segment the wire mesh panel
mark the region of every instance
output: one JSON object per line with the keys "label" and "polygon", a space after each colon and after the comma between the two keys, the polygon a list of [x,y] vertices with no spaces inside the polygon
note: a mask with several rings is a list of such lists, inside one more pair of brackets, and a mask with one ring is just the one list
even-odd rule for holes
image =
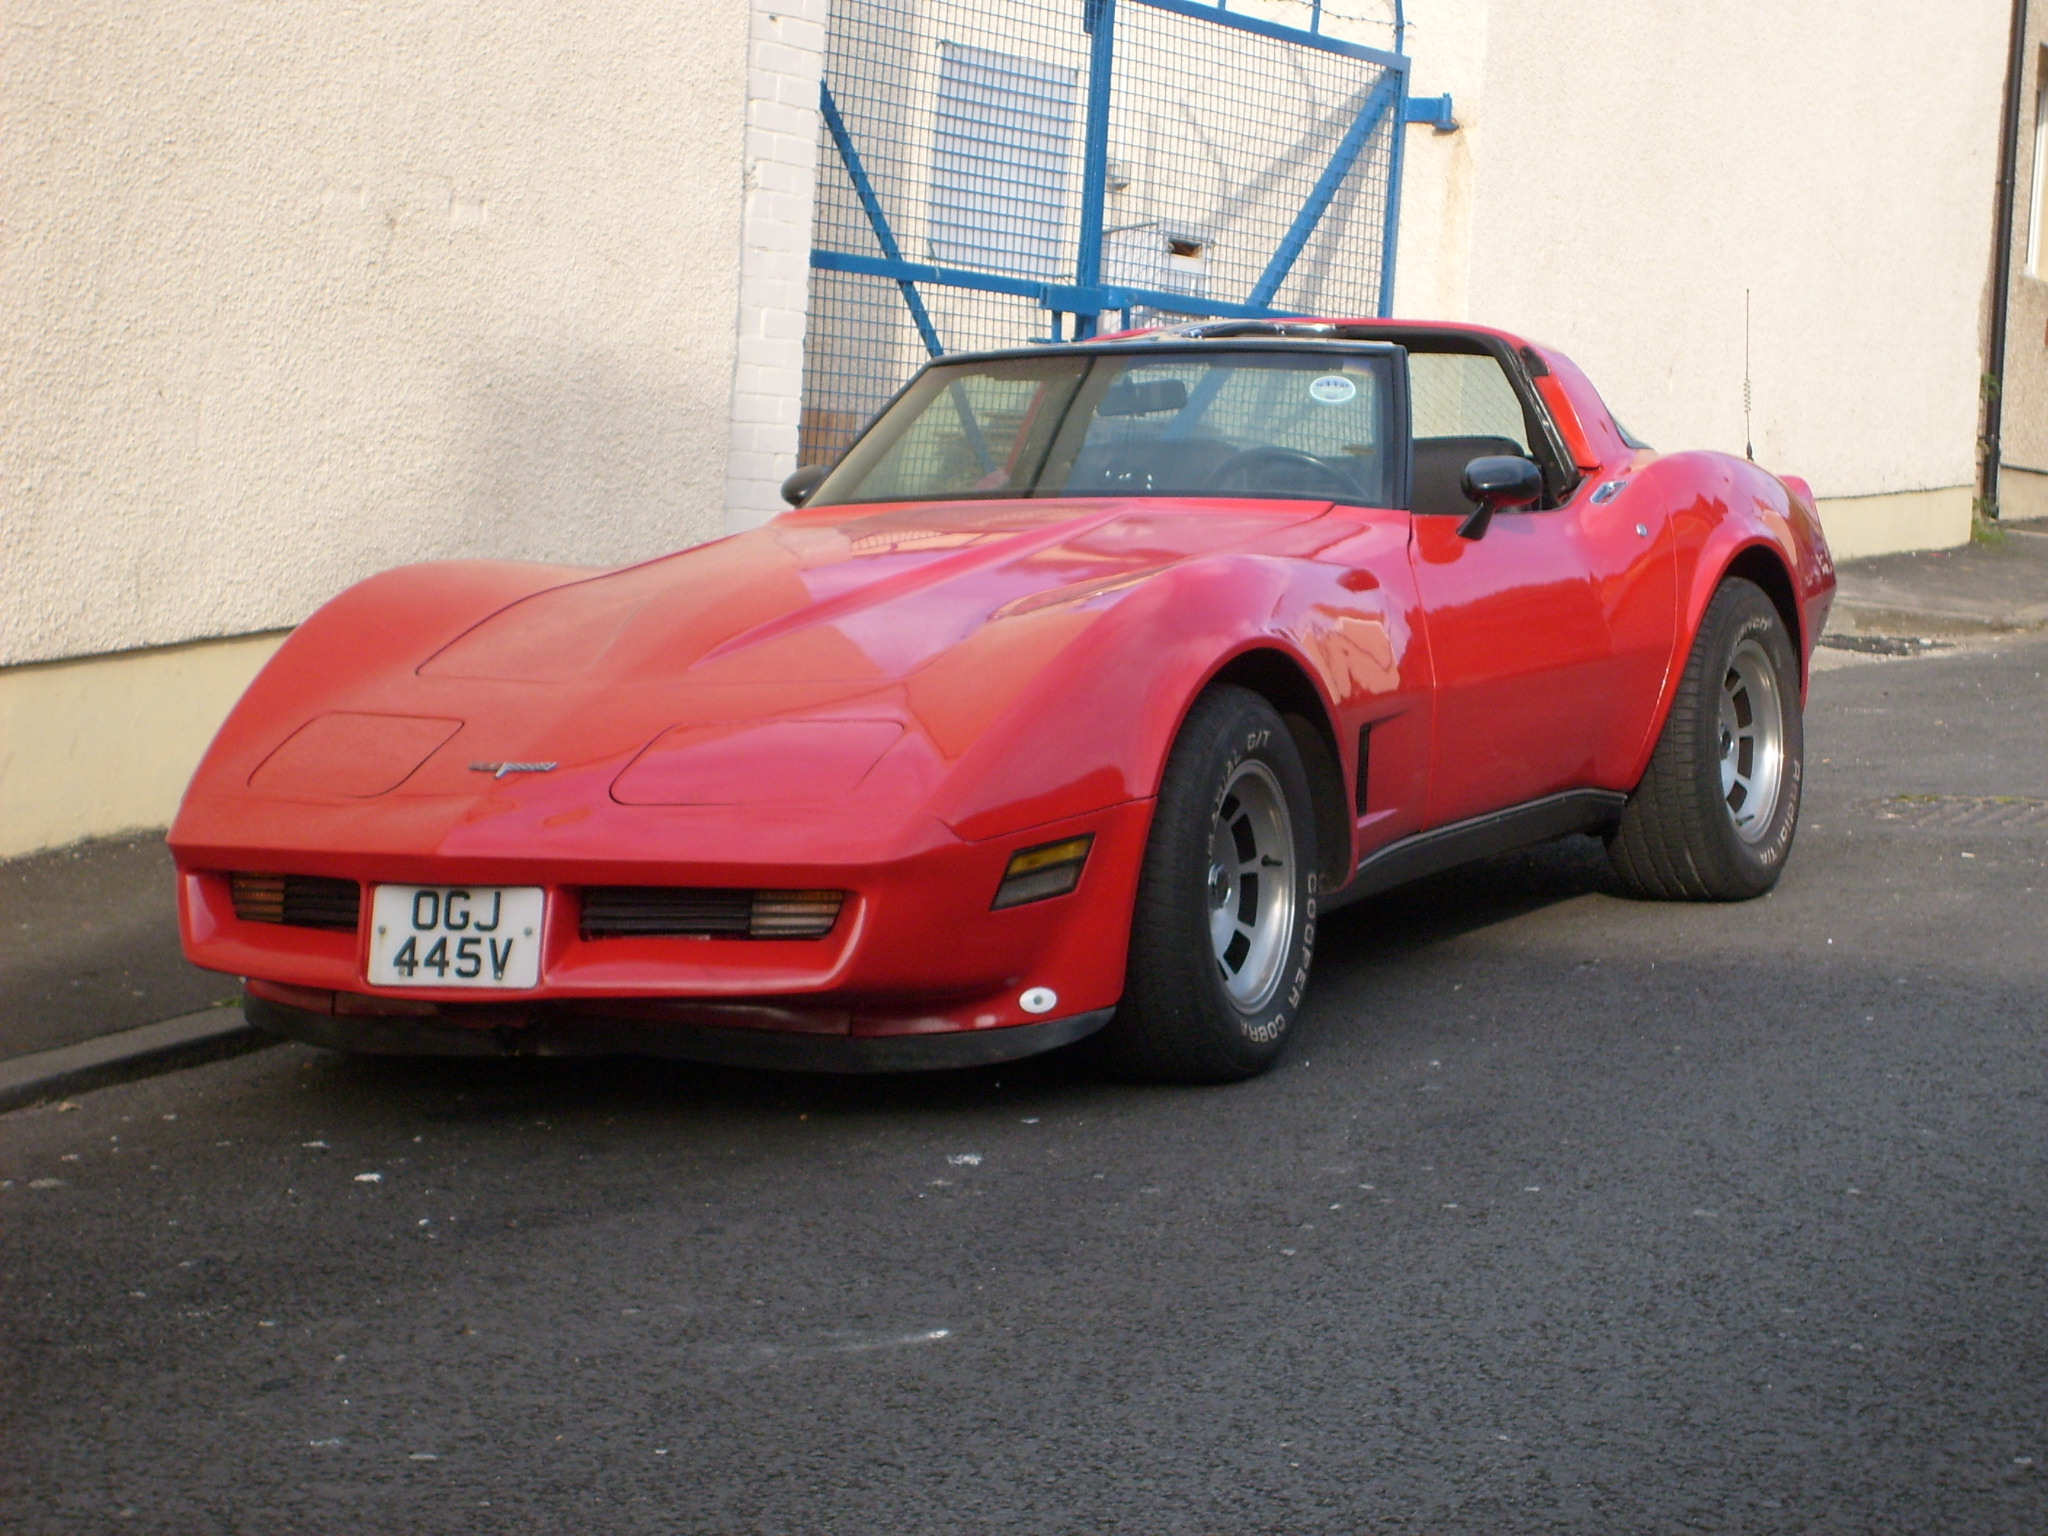
{"label": "wire mesh panel", "polygon": [[1379,309],[1395,188],[1406,60],[1300,32],[1323,12],[1301,0],[1011,0],[834,0],[828,32],[800,456],[803,463],[832,462],[917,365],[931,353],[1009,346],[1161,318],[1274,313],[1372,314]]}
{"label": "wire mesh panel", "polygon": [[[1118,8],[1105,221],[1104,281],[1273,306],[1281,312],[1356,316],[1376,313],[1396,118],[1388,72],[1346,57],[1131,2]],[[1293,251],[1288,239],[1341,150],[1349,152],[1350,164]],[[1134,318],[1141,324],[1163,317],[1160,306],[1141,306]]]}
{"label": "wire mesh panel", "polygon": [[[828,121],[822,130],[813,247],[1031,278],[1071,281],[1078,231],[1082,152],[1079,121],[1089,55],[1081,0],[838,0],[830,12],[824,82],[843,125],[843,139]],[[923,327],[900,283],[865,272],[815,270],[812,275],[800,460],[830,463],[935,346],[952,351],[1017,344],[1047,332],[1050,316],[1033,297],[930,284],[917,285],[916,297],[930,323]],[[877,226],[877,212],[896,250],[886,249]]]}

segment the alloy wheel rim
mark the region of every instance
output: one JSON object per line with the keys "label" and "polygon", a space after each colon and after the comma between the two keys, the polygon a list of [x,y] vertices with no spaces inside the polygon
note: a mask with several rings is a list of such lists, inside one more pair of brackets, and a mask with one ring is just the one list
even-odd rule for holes
{"label": "alloy wheel rim", "polygon": [[1205,893],[1212,950],[1225,993],[1240,1011],[1257,1012],[1269,1002],[1282,981],[1294,919],[1296,877],[1293,826],[1283,791],[1269,767],[1254,759],[1238,764],[1218,802],[1211,833]]}
{"label": "alloy wheel rim", "polygon": [[1776,669],[1764,648],[1753,638],[1739,643],[1725,670],[1720,695],[1718,734],[1722,796],[1737,835],[1746,843],[1757,843],[1769,835],[1784,782],[1785,727],[1783,703]]}

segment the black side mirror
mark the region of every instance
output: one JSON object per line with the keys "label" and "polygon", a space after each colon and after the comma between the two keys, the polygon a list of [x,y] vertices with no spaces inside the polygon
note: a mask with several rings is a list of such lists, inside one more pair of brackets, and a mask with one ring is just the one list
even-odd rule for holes
{"label": "black side mirror", "polygon": [[1475,458],[1466,465],[1460,482],[1464,498],[1477,504],[1475,510],[1466,516],[1457,530],[1459,536],[1473,541],[1483,537],[1495,512],[1532,505],[1540,501],[1545,491],[1541,468],[1525,457],[1503,455]]}
{"label": "black side mirror", "polygon": [[800,466],[781,485],[780,492],[784,500],[792,507],[800,507],[830,473],[830,466],[818,464]]}

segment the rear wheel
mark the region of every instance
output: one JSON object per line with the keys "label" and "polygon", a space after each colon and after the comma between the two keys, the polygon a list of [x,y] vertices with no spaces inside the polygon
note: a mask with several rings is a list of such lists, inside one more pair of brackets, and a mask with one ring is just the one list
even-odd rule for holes
{"label": "rear wheel", "polygon": [[1638,894],[1664,899],[1735,900],[1760,896],[1775,884],[1790,850],[1799,807],[1803,760],[1803,735],[1797,657],[1782,618],[1762,590],[1742,578],[1730,578],[1718,589],[1703,618],[1652,762],[1609,839],[1609,856],[1625,884]]}
{"label": "rear wheel", "polygon": [[1313,809],[1306,772],[1289,729],[1267,701],[1246,689],[1219,685],[1198,698],[1176,741],[1163,776],[1136,900],[1125,996],[1099,1047],[1117,1067],[1135,1076],[1175,1082],[1224,1082],[1266,1071],[1279,1056],[1305,988],[1314,940],[1316,895]]}

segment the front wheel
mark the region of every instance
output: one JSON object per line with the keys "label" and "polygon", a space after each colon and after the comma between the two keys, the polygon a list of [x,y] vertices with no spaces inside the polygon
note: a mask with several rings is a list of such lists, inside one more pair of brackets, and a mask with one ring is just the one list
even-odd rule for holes
{"label": "front wheel", "polygon": [[1765,592],[1744,578],[1724,581],[1708,606],[1649,767],[1608,841],[1610,857],[1623,882],[1637,894],[1660,899],[1737,900],[1759,896],[1775,885],[1792,845],[1804,766],[1798,659],[1783,621]]}
{"label": "front wheel", "polygon": [[1288,726],[1263,697],[1235,686],[1218,686],[1201,695],[1190,712],[1166,764],[1136,898],[1125,994],[1114,1019],[1097,1039],[1110,1062],[1131,1075],[1174,1082],[1224,1082],[1250,1077],[1269,1068],[1280,1054],[1306,986],[1315,932],[1316,870],[1312,800],[1305,768]]}

